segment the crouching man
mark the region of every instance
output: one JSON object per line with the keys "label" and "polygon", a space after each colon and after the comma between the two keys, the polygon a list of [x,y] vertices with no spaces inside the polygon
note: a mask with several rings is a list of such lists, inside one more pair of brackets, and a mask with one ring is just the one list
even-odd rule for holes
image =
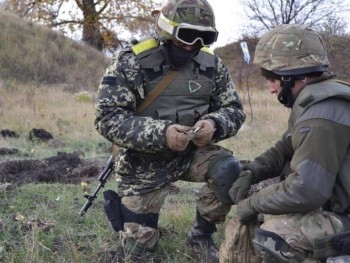
{"label": "crouching man", "polygon": [[[324,44],[320,36],[306,25],[297,25],[285,24],[276,27],[263,36],[256,47],[254,63],[261,67],[261,74],[266,78],[270,93],[276,94],[280,103],[291,109],[287,130],[276,144],[242,168],[242,172],[229,191],[230,196],[234,204],[233,209],[234,217],[228,222],[225,239],[220,248],[220,262],[327,262],[350,262],[350,244],[350,84],[335,79],[333,74],[328,71],[329,62]],[[249,195],[250,186],[273,178],[279,178],[279,180]],[[237,242],[237,238],[247,238],[246,242]],[[339,261],[332,261],[331,257],[338,257]],[[242,257],[237,261],[238,253]]]}

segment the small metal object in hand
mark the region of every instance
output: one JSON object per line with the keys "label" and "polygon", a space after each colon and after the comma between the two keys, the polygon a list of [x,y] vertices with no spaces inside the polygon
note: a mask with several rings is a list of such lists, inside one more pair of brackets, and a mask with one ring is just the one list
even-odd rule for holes
{"label": "small metal object in hand", "polygon": [[189,140],[192,140],[195,136],[195,135],[200,129],[200,127],[196,127],[196,128],[190,130],[184,133],[187,135],[187,136]]}
{"label": "small metal object in hand", "polygon": [[193,134],[197,133],[200,129],[200,127],[196,127],[196,128],[191,130],[185,133],[188,134]]}

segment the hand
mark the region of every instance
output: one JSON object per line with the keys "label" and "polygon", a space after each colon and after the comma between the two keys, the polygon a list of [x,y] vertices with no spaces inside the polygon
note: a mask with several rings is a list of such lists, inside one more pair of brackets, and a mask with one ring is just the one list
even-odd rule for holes
{"label": "hand", "polygon": [[252,208],[250,202],[251,204],[252,199],[250,198],[248,198],[241,201],[235,206],[232,207],[237,210],[233,212],[235,213],[237,218],[239,219],[242,224],[248,224],[253,221],[256,221],[257,219],[258,212],[254,209]]}
{"label": "hand", "polygon": [[234,204],[238,204],[238,202],[246,198],[252,184],[253,180],[253,175],[250,170],[246,170],[242,171],[237,179],[232,185],[229,191],[229,195]]}
{"label": "hand", "polygon": [[171,124],[166,128],[165,135],[165,145],[170,149],[174,151],[181,151],[185,150],[188,144],[191,139],[192,138],[185,133],[189,131],[193,128],[192,127],[184,126],[176,124]]}
{"label": "hand", "polygon": [[199,131],[197,132],[192,140],[197,146],[203,146],[209,144],[211,141],[215,131],[215,123],[213,120],[207,119],[205,120],[200,120],[193,126],[195,127],[193,128],[200,127]]}

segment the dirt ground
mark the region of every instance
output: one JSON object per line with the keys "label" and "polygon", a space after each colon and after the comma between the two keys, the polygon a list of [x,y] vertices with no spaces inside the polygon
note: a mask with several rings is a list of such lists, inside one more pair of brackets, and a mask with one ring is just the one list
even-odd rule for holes
{"label": "dirt ground", "polygon": [[[81,158],[78,153],[70,153],[60,152],[55,156],[40,160],[12,160],[0,162],[0,184],[10,183],[8,184],[20,185],[28,183],[37,183],[41,182],[50,183],[57,182],[79,184],[82,182],[89,182],[96,179],[103,168],[105,164],[102,160],[90,160]],[[15,149],[0,148],[0,156],[13,152]]]}
{"label": "dirt ground", "polygon": [[[12,148],[0,148],[0,186],[5,184],[16,185],[20,185],[28,183],[37,183],[41,182],[48,183],[52,183],[56,182],[65,183],[79,184],[82,182],[89,182],[98,178],[98,176],[106,164],[107,160],[93,159],[95,160],[84,159],[82,154],[78,152],[69,153],[63,152],[58,152],[57,155],[45,159],[37,160],[29,160],[25,159],[21,160],[9,160],[8,157],[19,152],[18,149]],[[43,129],[32,129],[29,133],[29,139],[34,142],[48,142],[54,139],[52,135],[47,131]],[[6,138],[8,137],[15,138],[19,137],[16,132],[7,129],[0,131],[0,136]]]}

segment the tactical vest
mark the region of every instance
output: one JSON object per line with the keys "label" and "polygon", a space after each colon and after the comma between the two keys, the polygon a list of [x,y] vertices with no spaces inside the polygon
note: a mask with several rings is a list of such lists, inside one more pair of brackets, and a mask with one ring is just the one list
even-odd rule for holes
{"label": "tactical vest", "polygon": [[[211,50],[207,48],[202,48],[190,64],[189,62],[184,68],[180,69],[172,83],[145,109],[138,114],[141,116],[149,116],[158,119],[168,120],[182,125],[193,126],[200,117],[208,113],[210,101],[210,97],[213,91],[214,87],[215,56]],[[138,58],[147,84],[145,88],[145,97],[162,80],[169,70],[165,57],[163,47],[154,39],[150,39],[143,42],[139,43],[132,47],[133,52]]]}
{"label": "tactical vest", "polygon": [[[289,132],[293,131],[297,119],[312,105],[325,99],[333,97],[350,101],[350,84],[339,80],[328,80],[326,81],[320,82],[306,86],[297,97],[292,110],[289,120]],[[342,212],[350,213],[350,145],[341,168],[338,172],[338,177],[334,188],[330,206],[333,212],[344,213]]]}

